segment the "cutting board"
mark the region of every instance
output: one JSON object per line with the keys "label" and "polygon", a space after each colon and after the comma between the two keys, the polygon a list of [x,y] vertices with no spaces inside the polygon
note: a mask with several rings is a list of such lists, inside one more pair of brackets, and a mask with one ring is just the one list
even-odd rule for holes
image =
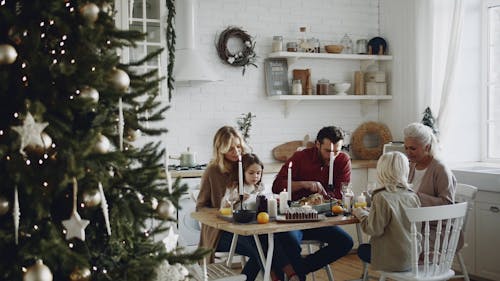
{"label": "cutting board", "polygon": [[272,150],[273,156],[277,161],[285,162],[287,160],[300,148],[309,148],[314,146],[314,142],[306,141],[291,141],[277,146]]}

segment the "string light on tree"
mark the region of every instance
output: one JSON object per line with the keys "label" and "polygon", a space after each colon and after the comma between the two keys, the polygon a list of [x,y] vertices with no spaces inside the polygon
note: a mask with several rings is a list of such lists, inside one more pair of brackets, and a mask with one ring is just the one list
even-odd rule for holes
{"label": "string light on tree", "polygon": [[75,268],[75,270],[70,274],[70,278],[68,278],[72,281],[89,281],[91,277],[91,273],[90,269],[85,267],[86,268]]}
{"label": "string light on tree", "polygon": [[1,196],[0,197],[0,216],[2,216],[6,214],[9,211],[10,207],[10,202],[5,197]]}

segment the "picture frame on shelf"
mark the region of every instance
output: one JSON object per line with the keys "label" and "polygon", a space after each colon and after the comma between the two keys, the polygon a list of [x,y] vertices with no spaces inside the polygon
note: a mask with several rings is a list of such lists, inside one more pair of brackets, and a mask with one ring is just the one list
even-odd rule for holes
{"label": "picture frame on shelf", "polygon": [[283,58],[267,58],[264,62],[265,75],[266,87],[267,96],[286,95],[290,94],[288,76],[288,64],[287,59]]}

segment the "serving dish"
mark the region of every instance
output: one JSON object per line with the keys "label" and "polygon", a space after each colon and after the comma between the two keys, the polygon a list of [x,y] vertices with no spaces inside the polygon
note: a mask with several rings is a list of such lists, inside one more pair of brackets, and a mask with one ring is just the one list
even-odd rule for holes
{"label": "serving dish", "polygon": [[[321,204],[315,205],[308,205],[310,206],[319,213],[330,212],[331,210],[331,205],[336,205],[338,201],[336,200],[338,199],[332,199],[330,205],[330,200],[328,200]],[[291,203],[291,207],[298,207],[303,206],[297,201],[295,201]]]}

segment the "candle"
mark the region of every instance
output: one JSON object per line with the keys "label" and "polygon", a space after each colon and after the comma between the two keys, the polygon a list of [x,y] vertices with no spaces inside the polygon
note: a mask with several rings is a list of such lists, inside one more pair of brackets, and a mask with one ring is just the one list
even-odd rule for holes
{"label": "candle", "polygon": [[288,169],[288,178],[287,182],[288,200],[292,200],[292,167],[292,161],[290,161]]}
{"label": "candle", "polygon": [[274,198],[269,198],[268,201],[268,212],[270,217],[276,217],[277,215],[277,200]]}
{"label": "candle", "polygon": [[238,173],[239,191],[239,195],[243,195],[243,177],[242,160],[241,155],[238,149]]}
{"label": "candle", "polygon": [[333,166],[334,160],[335,158],[333,149],[334,149],[333,143],[331,143],[330,147],[330,151],[329,168],[329,177],[328,184],[330,188],[333,188]]}
{"label": "candle", "polygon": [[287,190],[283,190],[283,191],[279,193],[279,201],[280,199],[279,209],[281,214],[285,214],[286,210],[288,207],[287,201],[288,199],[288,192],[285,191]]}

